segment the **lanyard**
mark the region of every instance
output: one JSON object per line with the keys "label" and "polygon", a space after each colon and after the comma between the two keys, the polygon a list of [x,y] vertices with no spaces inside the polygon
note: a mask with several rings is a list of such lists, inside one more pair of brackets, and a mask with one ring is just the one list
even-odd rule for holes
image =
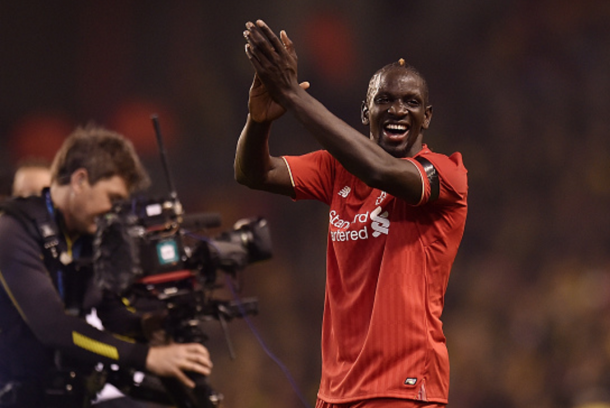
{"label": "lanyard", "polygon": [[[65,288],[64,273],[61,267],[57,269],[57,275],[56,279],[57,285],[57,289],[62,300],[65,301]],[[51,199],[50,190],[46,189],[43,193],[47,210],[51,217],[51,220],[55,220],[55,208]],[[71,255],[72,249],[72,241],[64,233],[63,235],[67,245],[67,251],[68,255]],[[60,262],[57,264],[64,265],[61,261],[61,253],[60,255]]]}

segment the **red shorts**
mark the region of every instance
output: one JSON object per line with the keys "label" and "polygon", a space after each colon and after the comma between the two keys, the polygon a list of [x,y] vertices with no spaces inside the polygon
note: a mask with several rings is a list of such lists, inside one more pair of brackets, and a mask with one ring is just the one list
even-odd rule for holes
{"label": "red shorts", "polygon": [[390,398],[374,398],[376,399],[371,399],[351,402],[338,404],[327,403],[319,399],[316,402],[315,408],[446,408],[446,404],[424,402],[404,399]]}

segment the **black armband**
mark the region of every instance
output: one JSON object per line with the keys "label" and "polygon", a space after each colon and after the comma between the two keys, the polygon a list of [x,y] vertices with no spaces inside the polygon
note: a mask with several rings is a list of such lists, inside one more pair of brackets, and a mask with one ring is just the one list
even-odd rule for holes
{"label": "black armband", "polygon": [[431,187],[431,193],[428,202],[434,201],[438,199],[440,191],[440,185],[437,172],[433,164],[430,161],[420,156],[415,158],[422,166],[425,172]]}

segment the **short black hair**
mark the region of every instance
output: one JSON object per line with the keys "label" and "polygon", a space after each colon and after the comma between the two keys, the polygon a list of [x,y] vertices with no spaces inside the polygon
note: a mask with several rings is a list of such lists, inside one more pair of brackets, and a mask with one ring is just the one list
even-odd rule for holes
{"label": "short black hair", "polygon": [[424,99],[424,104],[427,105],[429,104],[429,91],[427,82],[423,75],[414,67],[406,63],[404,59],[400,58],[399,60],[388,64],[376,71],[369,81],[369,85],[367,91],[365,102],[368,105],[373,95],[372,94],[374,87],[374,82],[383,74],[394,69],[403,69],[407,72],[420,79],[423,85]]}

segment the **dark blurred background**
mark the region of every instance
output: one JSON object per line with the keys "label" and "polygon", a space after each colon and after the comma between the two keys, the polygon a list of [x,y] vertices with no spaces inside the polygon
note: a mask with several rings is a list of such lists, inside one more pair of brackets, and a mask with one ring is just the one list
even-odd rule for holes
{"label": "dark blurred background", "polygon": [[[261,314],[251,319],[272,351],[285,363],[310,404],[314,403],[319,377],[319,336],[323,302],[327,209],[320,203],[291,203],[289,199],[247,190],[234,183],[232,165],[235,144],[245,120],[252,70],[244,54],[243,23],[262,17],[274,30],[286,29],[298,48],[300,77],[311,82],[310,92],[344,120],[366,133],[359,121],[359,110],[370,76],[380,67],[402,57],[419,69],[429,82],[435,118],[425,140],[437,152],[462,151],[470,178],[470,208],[464,240],[451,275],[443,317],[452,366],[450,408],[569,408],[591,401],[604,401],[610,386],[610,139],[610,2],[603,0],[470,0],[454,1],[366,0],[172,1],[149,0],[63,1],[0,1],[0,175],[4,193],[8,193],[14,165],[24,157],[50,158],[73,127],[92,121],[121,132],[133,140],[155,182],[151,196],[167,192],[149,115],[158,113],[178,193],[188,212],[221,212],[224,230],[241,217],[261,214],[271,222],[275,254],[273,260],[249,267],[243,274],[244,296],[258,296]],[[231,361],[218,323],[208,324],[215,369],[210,382],[225,395],[225,408],[300,407],[301,403],[279,367],[268,358],[243,320],[234,320],[229,327],[238,358]],[[272,154],[299,154],[318,148],[314,140],[288,115],[273,126]]]}

